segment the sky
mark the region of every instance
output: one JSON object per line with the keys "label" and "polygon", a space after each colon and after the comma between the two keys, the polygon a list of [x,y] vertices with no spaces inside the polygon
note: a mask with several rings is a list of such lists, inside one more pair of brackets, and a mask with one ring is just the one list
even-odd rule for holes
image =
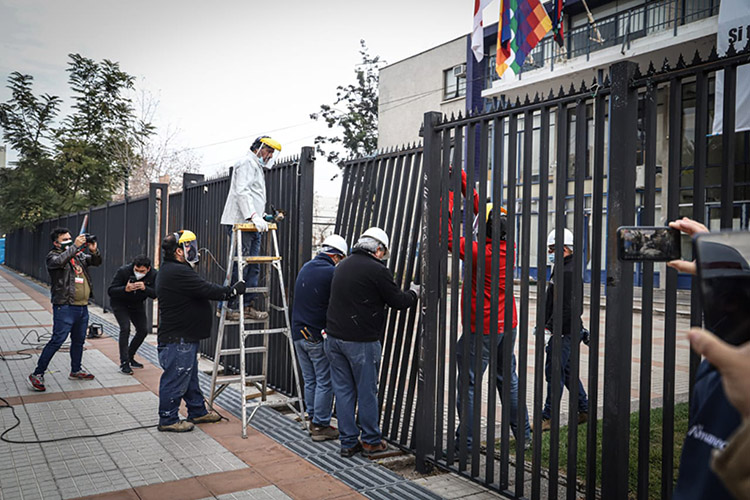
{"label": "sky", "polygon": [[[9,74],[15,70],[35,77],[35,92],[56,94],[69,101],[66,68],[69,53],[77,53],[96,60],[107,59],[119,62],[122,70],[136,77],[138,86],[159,98],[157,127],[179,129],[178,144],[191,148],[202,158],[202,174],[219,174],[245,154],[253,138],[265,132],[283,143],[282,155],[299,153],[301,146],[312,145],[315,136],[329,133],[325,125],[309,119],[309,114],[318,110],[321,104],[334,102],[336,86],[353,82],[355,65],[360,61],[360,39],[365,39],[371,54],[393,63],[471,31],[474,0],[383,0],[368,2],[335,0],[258,2],[254,0],[230,0],[210,2],[187,0],[130,0],[124,3],[107,0],[0,0],[0,77],[5,83]],[[328,185],[339,169],[318,159],[316,166],[316,191],[335,191],[335,183]],[[2,84],[0,102],[8,101],[10,91]]]}

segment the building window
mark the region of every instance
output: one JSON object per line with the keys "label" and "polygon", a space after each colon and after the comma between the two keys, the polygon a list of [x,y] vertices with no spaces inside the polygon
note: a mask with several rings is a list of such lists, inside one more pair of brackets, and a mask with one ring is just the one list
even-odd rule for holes
{"label": "building window", "polygon": [[444,100],[445,100],[466,96],[466,64],[460,64],[444,71]]}

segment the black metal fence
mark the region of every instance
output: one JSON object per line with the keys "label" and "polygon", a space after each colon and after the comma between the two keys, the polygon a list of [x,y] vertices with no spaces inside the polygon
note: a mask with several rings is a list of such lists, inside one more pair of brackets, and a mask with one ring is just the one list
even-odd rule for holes
{"label": "black metal fence", "polygon": [[[87,211],[45,221],[32,230],[19,230],[8,234],[6,241],[6,265],[45,283],[50,282],[44,259],[51,246],[49,233],[56,226],[67,227],[77,234],[85,215],[89,215],[88,232],[97,235],[104,262],[102,266],[91,268],[95,304],[109,309],[108,286],[116,270],[139,254],[148,254],[156,264],[160,259],[159,245],[164,235],[185,228],[195,232],[202,250],[198,272],[207,279],[219,283],[224,281],[228,253],[229,237],[226,227],[219,224],[230,183],[229,175],[207,180],[200,174],[184,174],[182,191],[169,194],[167,184],[151,184],[149,195],[92,208]],[[268,204],[287,211],[286,219],[279,224],[278,236],[288,299],[293,299],[295,281],[298,270],[312,255],[312,230],[314,163],[313,148],[303,147],[300,156],[282,160],[265,173]],[[288,394],[294,390],[290,355],[287,343],[275,337],[270,344],[268,381],[270,386]],[[209,359],[214,355],[218,317],[212,327],[211,337],[201,342],[200,352]],[[275,326],[283,326],[283,313],[272,309],[271,320]],[[229,329],[225,338],[228,346],[237,347],[238,337]],[[278,288],[274,288],[268,301],[276,306],[281,304]],[[230,359],[224,369],[229,373],[236,370],[240,361]],[[248,370],[258,370],[258,360],[248,357]]]}
{"label": "black metal fence", "polygon": [[[418,252],[422,207],[416,203],[422,191],[422,147],[411,146],[370,158],[358,159],[345,164],[335,232],[353,244],[366,229],[373,226],[382,227],[391,237],[391,252],[388,265],[399,285],[406,288],[414,281],[418,282],[420,270],[415,257]],[[416,388],[416,359],[418,348],[415,326],[419,318],[415,308],[402,311],[390,310],[384,334],[379,390],[382,430],[390,441],[408,449],[414,449],[412,430]]]}
{"label": "black metal fence", "polygon": [[[614,64],[605,80],[535,98],[487,113],[448,120],[436,112],[425,115],[423,148],[409,148],[346,163],[336,230],[352,242],[369,225],[378,225],[393,236],[389,265],[399,285],[419,280],[424,286],[421,318],[410,311],[390,313],[384,336],[380,381],[381,422],[385,438],[416,453],[418,470],[430,463],[453,470],[509,497],[670,498],[679,458],[674,451],[685,437],[675,429],[677,402],[683,412],[698,359],[687,349],[686,329],[702,322],[697,292],[689,296],[689,319],[677,310],[677,271],[649,263],[641,265],[640,309],[634,306],[634,264],[617,261],[615,229],[622,225],[639,225],[660,225],[686,215],[716,228],[748,227],[750,147],[748,133],[734,133],[736,66],[750,62],[749,49],[720,58],[713,54],[642,71],[632,62]],[[571,329],[570,378],[582,378],[588,397],[588,422],[579,427],[579,392],[551,399],[549,434],[536,431],[529,450],[524,434],[511,435],[511,425],[524,429],[524,411],[511,423],[511,401],[516,392],[511,360],[517,358],[517,406],[528,408],[531,427],[541,429],[545,390],[545,336],[532,333],[551,314],[555,332],[561,329],[563,276],[555,276],[554,310],[545,311],[548,277],[546,234],[554,228],[558,242],[565,227],[573,231],[575,252],[571,307],[591,333],[590,346],[580,345],[578,329]],[[460,170],[465,170],[469,192],[476,186],[479,214],[485,214],[489,201],[508,210],[507,241],[486,238],[486,219],[480,215],[475,229],[471,197],[462,197]],[[708,137],[714,99],[712,85],[718,70],[724,70],[724,135]],[[553,334],[549,343],[552,387],[560,385],[562,340]],[[479,304],[473,323],[469,300],[474,285],[481,304],[485,286],[491,291],[488,330]],[[502,354],[488,356],[486,371],[479,356],[471,360],[470,347],[480,352],[486,337]],[[658,269],[666,277],[663,288],[655,291],[654,276]],[[518,315],[514,343],[506,325],[513,324],[514,302]],[[469,397],[469,370],[476,372],[473,403]],[[691,258],[690,240],[683,238],[683,257]],[[472,404],[474,417],[456,430]],[[486,278],[472,285],[469,269]],[[456,250],[461,238],[467,250],[463,259]],[[455,202],[455,215],[448,218],[450,194]],[[472,448],[465,442],[469,426],[474,437]],[[555,262],[563,261],[562,248],[556,246]],[[494,217],[493,235],[499,233],[499,218]]]}

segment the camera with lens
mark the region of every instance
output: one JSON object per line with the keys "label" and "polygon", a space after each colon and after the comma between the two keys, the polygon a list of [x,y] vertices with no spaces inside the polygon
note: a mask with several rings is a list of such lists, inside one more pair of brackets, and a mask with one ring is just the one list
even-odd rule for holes
{"label": "camera with lens", "polygon": [[97,242],[97,238],[96,235],[91,234],[87,233],[83,233],[86,238],[86,243],[88,244]]}

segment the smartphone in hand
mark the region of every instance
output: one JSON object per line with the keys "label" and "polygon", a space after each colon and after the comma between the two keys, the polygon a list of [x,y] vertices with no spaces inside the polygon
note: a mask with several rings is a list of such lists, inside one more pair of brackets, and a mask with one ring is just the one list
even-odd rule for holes
{"label": "smartphone in hand", "polygon": [[617,229],[618,259],[625,261],[642,261],[665,262],[681,258],[681,246],[679,230],[668,227],[633,226],[624,226]]}
{"label": "smartphone in hand", "polygon": [[703,233],[694,238],[694,242],[705,328],[723,340],[734,345],[741,345],[750,340],[750,255],[750,232],[746,231]]}

